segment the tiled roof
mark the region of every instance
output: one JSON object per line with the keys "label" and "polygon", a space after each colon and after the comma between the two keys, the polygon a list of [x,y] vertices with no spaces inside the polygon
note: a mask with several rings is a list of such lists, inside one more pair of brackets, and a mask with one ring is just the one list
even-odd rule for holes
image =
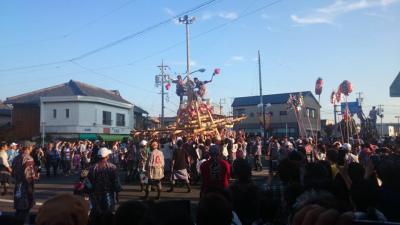
{"label": "tiled roof", "polygon": [[149,113],[140,107],[135,105],[134,108],[134,113],[145,114],[149,114]]}
{"label": "tiled roof", "polygon": [[5,102],[7,104],[40,104],[40,97],[50,97],[73,96],[86,96],[97,97],[111,100],[123,103],[131,104],[130,102],[124,99],[116,92],[107,90],[90,85],[77,81],[71,80],[69,82],[62,84],[42,89],[27,93],[12,97],[7,98]]}
{"label": "tiled roof", "polygon": [[[304,97],[305,96],[312,96],[313,99],[318,102],[315,98],[311,91],[304,91],[302,92],[283,93],[281,94],[263,95],[263,100],[264,104],[283,104],[287,102],[289,98],[290,94],[295,94],[302,93]],[[236,107],[249,106],[258,105],[260,102],[260,96],[250,96],[246,97],[239,97],[235,98],[232,104],[232,107]]]}

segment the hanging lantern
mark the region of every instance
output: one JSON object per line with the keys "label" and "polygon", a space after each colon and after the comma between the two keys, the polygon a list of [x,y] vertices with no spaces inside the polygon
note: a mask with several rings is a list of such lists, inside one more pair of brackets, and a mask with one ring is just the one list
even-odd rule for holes
{"label": "hanging lantern", "polygon": [[213,75],[219,75],[221,71],[220,68],[215,68],[214,71]]}
{"label": "hanging lantern", "polygon": [[331,104],[336,104],[336,95],[335,91],[332,91],[330,99]]}
{"label": "hanging lantern", "polygon": [[169,81],[165,86],[165,87],[168,92],[169,88],[170,90],[171,84]]}
{"label": "hanging lantern", "polygon": [[315,94],[317,95],[321,95],[323,88],[323,79],[319,77],[316,82],[315,89]]}
{"label": "hanging lantern", "polygon": [[347,81],[349,80],[344,80],[341,84],[340,86],[341,90],[344,95],[349,96],[350,93],[352,93],[353,89],[351,82]]}

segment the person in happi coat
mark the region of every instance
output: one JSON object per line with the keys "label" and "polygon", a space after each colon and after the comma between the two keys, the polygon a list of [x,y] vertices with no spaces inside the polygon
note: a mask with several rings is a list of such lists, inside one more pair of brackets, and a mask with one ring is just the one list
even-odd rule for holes
{"label": "person in happi coat", "polygon": [[87,187],[89,191],[89,198],[92,205],[90,216],[92,219],[98,216],[113,212],[115,209],[115,204],[119,202],[119,197],[118,193],[122,190],[118,174],[118,171],[116,166],[108,161],[109,157],[112,152],[104,147],[99,149],[98,153],[99,161],[91,167],[89,169],[88,178],[90,187]]}
{"label": "person in happi coat", "polygon": [[34,181],[38,179],[39,175],[35,169],[35,165],[34,160],[30,155],[32,151],[34,144],[33,142],[26,141],[22,143],[22,147],[19,155],[13,160],[12,169],[12,175],[15,180],[14,195],[14,208],[16,211],[16,217],[21,223],[25,222],[29,214],[29,212],[35,204],[34,193]]}
{"label": "person in happi coat", "polygon": [[146,165],[146,175],[147,179],[145,199],[148,199],[149,194],[151,187],[151,185],[156,185],[157,187],[157,198],[155,199],[160,199],[160,198],[162,187],[161,181],[164,177],[164,156],[162,152],[158,148],[158,142],[154,141],[151,144],[151,153],[147,160]]}

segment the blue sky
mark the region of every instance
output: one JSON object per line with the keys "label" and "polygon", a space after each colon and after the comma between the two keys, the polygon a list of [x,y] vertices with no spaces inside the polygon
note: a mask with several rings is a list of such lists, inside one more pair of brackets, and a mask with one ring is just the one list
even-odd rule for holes
{"label": "blue sky", "polygon": [[[225,111],[229,111],[228,107],[233,96],[258,95],[258,72],[256,58],[257,50],[261,50],[264,94],[296,91],[313,90],[316,78],[320,76],[325,80],[324,92],[321,97],[323,116],[331,118],[333,109],[329,102],[330,93],[346,78],[353,83],[354,92],[348,99],[355,100],[355,92],[364,92],[366,112],[372,105],[385,104],[385,122],[394,121],[394,116],[400,113],[400,100],[389,97],[389,86],[400,70],[400,0],[336,0],[302,1],[282,0],[271,6],[272,0],[244,0],[240,1],[218,0],[190,15],[197,17],[195,23],[190,26],[192,36],[199,36],[191,41],[191,58],[192,70],[206,67],[207,73],[197,75],[201,79],[209,79],[214,68],[221,68],[222,74],[215,79],[208,92],[213,101],[218,102],[221,97],[225,99]],[[153,115],[160,114],[160,91],[154,87],[154,76],[160,72],[157,67],[163,59],[170,68],[170,74],[185,72],[184,26],[173,21],[143,34],[78,60],[73,63],[67,61],[148,27],[198,5],[207,0],[168,1],[120,0],[55,1],[0,1],[0,74],[1,80],[0,99],[61,83],[74,79],[107,89],[119,89],[123,97],[142,107]],[[172,89],[166,111],[169,116],[176,112],[178,99]],[[48,62],[63,61],[57,64],[20,69],[25,66],[50,63]]]}

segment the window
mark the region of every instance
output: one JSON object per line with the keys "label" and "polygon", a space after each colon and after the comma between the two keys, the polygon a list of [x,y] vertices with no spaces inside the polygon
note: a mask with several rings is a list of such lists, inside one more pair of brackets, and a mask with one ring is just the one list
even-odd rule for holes
{"label": "window", "polygon": [[250,117],[254,117],[254,113],[252,111],[250,114]]}
{"label": "window", "polygon": [[316,118],[316,110],[311,108],[307,108],[306,111],[306,116],[312,118]]}
{"label": "window", "polygon": [[287,111],[280,111],[280,116],[287,116]]}
{"label": "window", "polygon": [[69,118],[70,117],[70,113],[69,109],[66,109],[65,112],[66,118]]}
{"label": "window", "polygon": [[56,119],[57,115],[57,110],[55,109],[53,109],[53,118]]}
{"label": "window", "polygon": [[311,116],[312,118],[316,118],[316,111],[314,108],[311,112]]}
{"label": "window", "polygon": [[112,122],[111,117],[111,112],[105,111],[103,111],[103,125],[111,125]]}
{"label": "window", "polygon": [[123,114],[117,113],[116,116],[116,126],[125,126],[125,115]]}

